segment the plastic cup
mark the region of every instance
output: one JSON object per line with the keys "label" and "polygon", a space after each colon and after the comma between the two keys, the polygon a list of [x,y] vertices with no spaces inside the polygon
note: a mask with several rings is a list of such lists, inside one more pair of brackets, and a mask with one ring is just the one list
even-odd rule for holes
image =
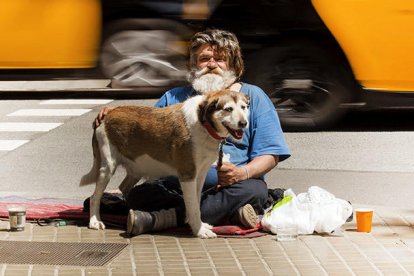
{"label": "plastic cup", "polygon": [[276,232],[277,236],[276,237],[277,241],[293,241],[297,239],[298,235],[298,230],[296,226],[287,226],[283,227],[278,227],[276,228]]}
{"label": "plastic cup", "polygon": [[367,232],[367,233],[371,232],[372,224],[373,213],[373,209],[365,208],[359,208],[355,210],[357,226],[357,232]]}
{"label": "plastic cup", "polygon": [[17,205],[12,205],[7,207],[9,216],[10,231],[23,231],[25,227],[26,217],[26,210],[25,206]]}

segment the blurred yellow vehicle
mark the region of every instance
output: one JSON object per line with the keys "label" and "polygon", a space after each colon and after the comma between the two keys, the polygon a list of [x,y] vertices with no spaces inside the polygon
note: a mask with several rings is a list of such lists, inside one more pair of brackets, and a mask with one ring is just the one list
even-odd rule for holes
{"label": "blurred yellow vehicle", "polygon": [[[304,131],[325,129],[335,124],[348,109],[355,108],[414,107],[414,2],[409,0],[294,0],[292,1],[260,1],[265,8],[255,14],[257,19],[256,28],[261,37],[266,36],[267,43],[263,43],[246,58],[250,64],[247,74],[249,80],[263,87],[272,99],[277,108],[282,124],[286,130]],[[273,18],[263,23],[261,18]],[[258,23],[264,26],[257,27]]]}
{"label": "blurred yellow vehicle", "polygon": [[101,6],[99,0],[44,0],[40,1],[24,0],[8,0],[0,2],[0,69],[64,68],[86,68],[95,67],[98,59],[101,34]]}
{"label": "blurred yellow vehicle", "polygon": [[112,79],[112,84],[121,87],[153,87],[168,86],[185,79],[187,46],[186,42],[192,33],[185,25],[183,21],[203,18],[208,10],[207,1],[197,1],[197,10],[193,10],[192,1],[164,1],[139,0],[135,1],[123,0],[45,0],[38,1],[26,0],[6,0],[0,2],[0,69],[0,73],[9,72],[18,69],[30,70],[29,74],[53,73],[57,73],[61,69],[96,68],[104,77]]}
{"label": "blurred yellow vehicle", "polygon": [[315,8],[342,48],[351,64],[355,77],[364,88],[379,90],[396,91],[402,92],[407,91],[414,91],[414,2],[409,0],[393,0],[361,1],[339,0],[334,1],[324,0],[312,0]]}

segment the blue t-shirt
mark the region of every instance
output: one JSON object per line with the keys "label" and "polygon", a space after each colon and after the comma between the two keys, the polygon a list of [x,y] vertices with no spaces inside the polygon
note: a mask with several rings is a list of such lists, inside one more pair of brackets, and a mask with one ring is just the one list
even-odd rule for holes
{"label": "blue t-shirt", "polygon": [[[263,90],[256,86],[249,84],[241,83],[241,87],[240,92],[244,93],[250,97],[249,127],[244,130],[243,138],[240,142],[236,142],[229,138],[223,147],[223,151],[225,155],[229,156],[229,161],[237,166],[245,165],[257,156],[264,155],[275,155],[279,156],[279,163],[289,157],[290,153],[283,134],[275,107]],[[157,107],[163,107],[186,101],[184,100],[197,94],[191,86],[184,86],[175,88],[168,91],[161,97],[155,105]],[[216,185],[218,181],[217,172],[213,166],[208,173],[205,183],[204,189]]]}

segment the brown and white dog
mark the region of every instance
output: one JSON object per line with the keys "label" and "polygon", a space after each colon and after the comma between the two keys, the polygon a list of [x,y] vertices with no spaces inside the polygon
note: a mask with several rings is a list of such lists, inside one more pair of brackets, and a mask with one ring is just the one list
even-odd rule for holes
{"label": "brown and white dog", "polygon": [[191,97],[183,103],[160,108],[133,106],[121,106],[110,111],[106,116],[102,124],[95,129],[92,141],[94,157],[93,167],[90,172],[82,177],[80,186],[96,182],[95,192],[90,199],[90,218],[89,227],[93,229],[105,229],[104,225],[100,218],[100,202],[107,185],[118,165],[123,165],[126,169],[127,175],[118,188],[125,194],[143,177],[150,179],[171,175],[177,176],[180,181],[186,208],[186,218],[194,234],[201,238],[212,238],[217,236],[211,230],[211,226],[201,221],[200,212],[200,202],[201,192],[207,172],[217,157],[218,149],[221,140],[228,136],[238,140],[242,138],[243,130],[248,125],[249,97],[242,93],[226,90]]}

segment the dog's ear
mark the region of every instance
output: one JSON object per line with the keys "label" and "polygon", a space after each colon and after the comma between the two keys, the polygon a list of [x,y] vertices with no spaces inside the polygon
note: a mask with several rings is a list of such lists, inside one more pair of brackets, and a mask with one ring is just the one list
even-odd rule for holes
{"label": "dog's ear", "polygon": [[206,121],[210,121],[210,115],[217,109],[218,99],[215,99],[211,101],[208,101],[207,99],[205,100],[199,104],[199,110],[198,114],[199,120],[201,123],[205,123]]}
{"label": "dog's ear", "polygon": [[198,113],[198,118],[201,124],[205,123],[206,119],[205,121],[205,114],[208,102],[206,99],[204,100],[199,104]]}
{"label": "dog's ear", "polygon": [[244,94],[243,93],[245,100],[245,101],[248,107],[250,106],[250,97],[248,95]]}

